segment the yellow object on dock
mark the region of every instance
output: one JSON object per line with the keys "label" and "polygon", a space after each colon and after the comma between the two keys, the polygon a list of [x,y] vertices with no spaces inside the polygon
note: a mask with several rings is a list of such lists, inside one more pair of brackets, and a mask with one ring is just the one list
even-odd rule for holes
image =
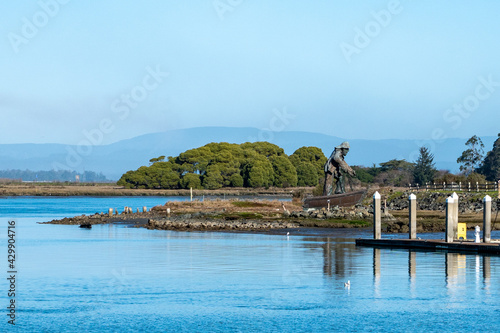
{"label": "yellow object on dock", "polygon": [[466,234],[467,228],[466,223],[458,223],[458,227],[457,238],[460,239],[466,240]]}

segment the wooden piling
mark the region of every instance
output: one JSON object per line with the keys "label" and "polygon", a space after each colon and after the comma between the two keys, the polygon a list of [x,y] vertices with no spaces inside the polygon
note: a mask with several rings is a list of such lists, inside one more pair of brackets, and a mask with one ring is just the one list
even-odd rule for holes
{"label": "wooden piling", "polygon": [[490,195],[486,195],[483,200],[483,242],[486,243],[490,243],[491,241],[491,219],[492,203]]}
{"label": "wooden piling", "polygon": [[373,196],[373,221],[374,239],[380,239],[381,237],[381,196],[377,190]]}
{"label": "wooden piling", "polygon": [[109,208],[108,211],[108,216],[111,217],[112,217],[113,213],[113,208]]}
{"label": "wooden piling", "polygon": [[416,229],[416,213],[417,209],[416,200],[416,195],[412,193],[409,197],[409,239],[415,239],[417,238]]}

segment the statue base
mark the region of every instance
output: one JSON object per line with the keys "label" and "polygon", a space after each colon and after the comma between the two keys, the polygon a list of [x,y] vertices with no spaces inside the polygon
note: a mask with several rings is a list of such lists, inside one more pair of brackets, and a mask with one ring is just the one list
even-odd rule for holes
{"label": "statue base", "polygon": [[364,189],[359,191],[349,192],[340,194],[336,194],[327,196],[321,196],[305,198],[303,205],[304,209],[313,208],[326,208],[336,206],[344,207],[353,206],[361,202],[367,193]]}

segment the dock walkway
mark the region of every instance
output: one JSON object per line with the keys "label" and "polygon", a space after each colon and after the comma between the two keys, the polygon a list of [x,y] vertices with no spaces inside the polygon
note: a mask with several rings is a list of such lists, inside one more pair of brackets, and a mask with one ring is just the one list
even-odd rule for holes
{"label": "dock walkway", "polygon": [[380,248],[393,248],[414,249],[432,251],[465,252],[472,253],[495,254],[500,254],[500,243],[477,243],[470,241],[465,241],[445,242],[444,240],[406,239],[356,239],[356,245],[361,246],[366,246]]}

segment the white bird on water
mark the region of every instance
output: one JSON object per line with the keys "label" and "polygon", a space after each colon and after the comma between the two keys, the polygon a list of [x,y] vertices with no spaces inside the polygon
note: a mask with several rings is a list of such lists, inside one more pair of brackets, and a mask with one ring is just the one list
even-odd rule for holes
{"label": "white bird on water", "polygon": [[350,289],[351,284],[349,279],[348,281],[344,283],[344,287]]}

